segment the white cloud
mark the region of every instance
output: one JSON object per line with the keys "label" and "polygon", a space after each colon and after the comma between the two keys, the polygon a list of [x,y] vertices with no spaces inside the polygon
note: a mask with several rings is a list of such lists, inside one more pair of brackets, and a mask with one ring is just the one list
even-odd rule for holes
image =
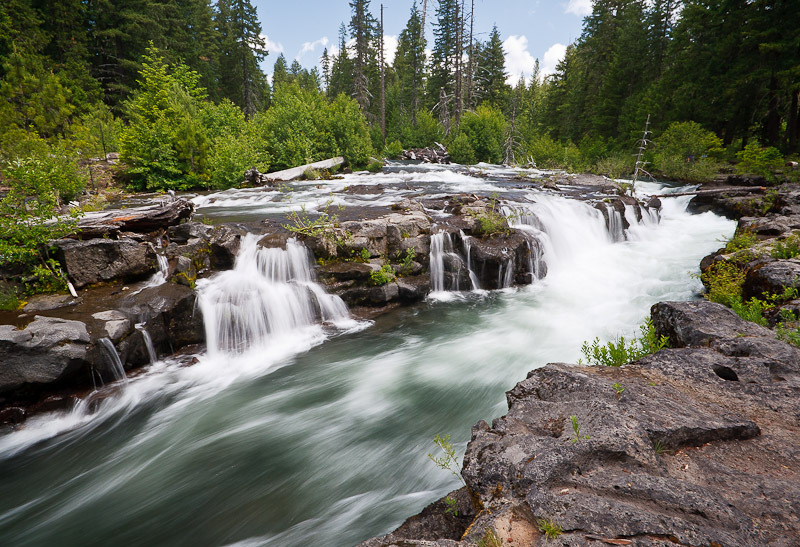
{"label": "white cloud", "polygon": [[528,50],[528,40],[526,36],[516,36],[512,35],[507,38],[503,44],[505,55],[505,67],[509,74],[506,82],[511,85],[515,85],[519,80],[522,75],[529,79],[532,73],[535,61],[534,57]]}
{"label": "white cloud", "polygon": [[386,65],[392,65],[397,51],[398,45],[398,39],[396,36],[388,35],[384,35],[384,49],[385,61]]}
{"label": "white cloud", "polygon": [[543,77],[555,73],[557,64],[564,58],[567,48],[564,44],[557,43],[553,45],[545,52],[541,68],[541,73]]}
{"label": "white cloud", "polygon": [[301,61],[302,57],[309,53],[313,53],[318,47],[325,48],[329,43],[329,39],[326,37],[322,37],[322,38],[313,42],[304,42],[300,50],[297,54],[295,58],[296,60]]}
{"label": "white cloud", "polygon": [[259,35],[264,41],[267,49],[270,55],[274,55],[276,57],[280,55],[280,53],[284,52],[284,48],[281,43],[270,40],[268,36],[264,34]]}
{"label": "white cloud", "polygon": [[580,17],[584,17],[590,15],[592,12],[592,0],[569,0],[569,1],[565,8],[565,13],[571,13]]}

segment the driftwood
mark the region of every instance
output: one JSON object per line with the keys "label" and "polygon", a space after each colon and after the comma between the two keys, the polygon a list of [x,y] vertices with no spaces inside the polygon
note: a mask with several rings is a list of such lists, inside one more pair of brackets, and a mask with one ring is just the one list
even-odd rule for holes
{"label": "driftwood", "polygon": [[194,208],[192,203],[184,199],[177,199],[164,205],[147,207],[105,211],[88,215],[78,223],[76,230],[80,237],[85,238],[112,236],[122,232],[148,233],[178,224],[192,215]]}
{"label": "driftwood", "polygon": [[760,187],[735,187],[719,188],[678,193],[656,195],[651,197],[662,198],[688,196],[690,195],[695,196],[731,193],[740,193],[763,192],[767,189],[762,186]]}
{"label": "driftwood", "polygon": [[449,164],[451,160],[449,155],[443,145],[437,143],[436,147],[411,149],[403,151],[402,159],[414,161],[421,161],[424,163],[434,163]]}
{"label": "driftwood", "polygon": [[344,164],[344,158],[340,156],[288,169],[276,172],[268,173],[264,174],[260,173],[254,168],[246,172],[245,176],[246,182],[253,185],[266,184],[277,182],[285,182],[300,179],[308,169],[329,169]]}

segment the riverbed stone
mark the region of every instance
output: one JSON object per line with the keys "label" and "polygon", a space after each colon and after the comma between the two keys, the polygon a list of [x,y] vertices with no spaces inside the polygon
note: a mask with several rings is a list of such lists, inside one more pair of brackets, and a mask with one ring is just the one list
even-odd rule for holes
{"label": "riverbed stone", "polygon": [[140,280],[159,270],[155,250],[152,244],[125,238],[120,240],[104,239],[93,239],[85,241],[64,239],[55,242],[58,258],[76,289],[92,284],[117,280],[130,281]]}
{"label": "riverbed stone", "polygon": [[99,312],[92,315],[95,320],[102,322],[102,333],[113,342],[117,342],[130,332],[131,327],[131,323],[128,317],[118,310],[107,310],[109,311]]}
{"label": "riverbed stone", "polygon": [[746,300],[753,297],[763,298],[767,295],[782,294],[786,288],[792,287],[800,288],[800,259],[788,259],[784,260],[776,260],[762,263],[754,267],[748,269],[743,287],[743,296]]}
{"label": "riverbed stone", "polygon": [[11,325],[0,325],[0,394],[25,386],[48,385],[68,380],[81,370],[88,368],[87,351],[90,341],[89,335],[85,324],[78,321],[49,317],[35,316],[32,322],[23,328],[17,328]]}

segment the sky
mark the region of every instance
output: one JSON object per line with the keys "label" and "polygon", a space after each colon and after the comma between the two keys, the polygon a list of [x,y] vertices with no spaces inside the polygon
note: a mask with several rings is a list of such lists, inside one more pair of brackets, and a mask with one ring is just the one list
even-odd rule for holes
{"label": "sky", "polygon": [[[475,33],[478,40],[486,41],[494,24],[498,27],[506,54],[506,69],[509,74],[508,82],[514,84],[523,74],[527,79],[531,75],[535,59],[539,58],[542,75],[551,74],[564,54],[568,45],[580,36],[583,18],[591,12],[593,0],[475,0]],[[284,54],[289,64],[296,59],[308,69],[319,64],[319,59],[326,46],[332,53],[336,48],[340,23],[348,24],[350,17],[349,0],[251,0],[257,10],[270,54],[261,66],[271,76],[274,64],[280,53]],[[386,56],[391,65],[399,34],[407,23],[413,0],[383,0]],[[428,0],[429,12],[426,28],[429,48],[433,42],[432,31],[437,0]],[[379,17],[381,0],[372,0],[370,6],[373,16]]]}

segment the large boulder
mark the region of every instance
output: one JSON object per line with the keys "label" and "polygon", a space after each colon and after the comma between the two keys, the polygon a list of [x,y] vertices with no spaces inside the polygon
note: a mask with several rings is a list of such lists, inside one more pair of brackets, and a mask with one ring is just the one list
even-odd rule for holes
{"label": "large boulder", "polygon": [[158,263],[155,250],[152,244],[145,242],[139,242],[129,238],[117,239],[93,239],[85,241],[66,239],[56,241],[57,255],[74,286],[79,289],[91,284],[116,280],[131,281],[140,280],[158,271]]}
{"label": "large boulder", "polygon": [[140,329],[145,330],[149,335],[157,354],[170,354],[179,348],[189,345],[204,343],[205,333],[201,310],[196,305],[197,296],[194,290],[184,285],[169,283],[143,289],[140,293],[128,296],[119,303],[119,310],[125,314],[133,324],[137,324],[141,327],[117,345],[123,362],[127,365],[147,363],[148,357],[145,338]]}
{"label": "large boulder", "polygon": [[549,521],[563,528],[558,545],[777,545],[792,546],[800,533],[800,478],[793,470],[800,454],[797,420],[800,408],[800,351],[774,338],[769,331],[742,320],[717,304],[702,301],[687,303],[663,303],[653,307],[654,324],[677,345],[620,368],[551,364],[536,370],[506,394],[509,412],[489,425],[481,420],[474,428],[461,471],[478,512],[462,537],[455,537],[449,527],[436,524],[430,513],[443,514],[435,503],[417,517],[429,526],[404,526],[388,536],[367,541],[369,547],[397,545],[444,545],[465,547],[481,541],[490,529],[502,544],[552,545],[539,530],[542,521]]}
{"label": "large boulder", "polygon": [[762,299],[765,295],[782,294],[787,287],[800,288],[800,259],[789,259],[765,262],[748,269],[743,287],[743,295],[745,299],[754,297]]}
{"label": "large boulder", "polygon": [[53,384],[68,380],[82,370],[88,370],[89,363],[87,357],[90,345],[90,338],[85,324],[79,321],[61,319],[50,317],[35,316],[33,321],[23,328],[17,328],[11,325],[0,325],[0,394],[20,388]]}

